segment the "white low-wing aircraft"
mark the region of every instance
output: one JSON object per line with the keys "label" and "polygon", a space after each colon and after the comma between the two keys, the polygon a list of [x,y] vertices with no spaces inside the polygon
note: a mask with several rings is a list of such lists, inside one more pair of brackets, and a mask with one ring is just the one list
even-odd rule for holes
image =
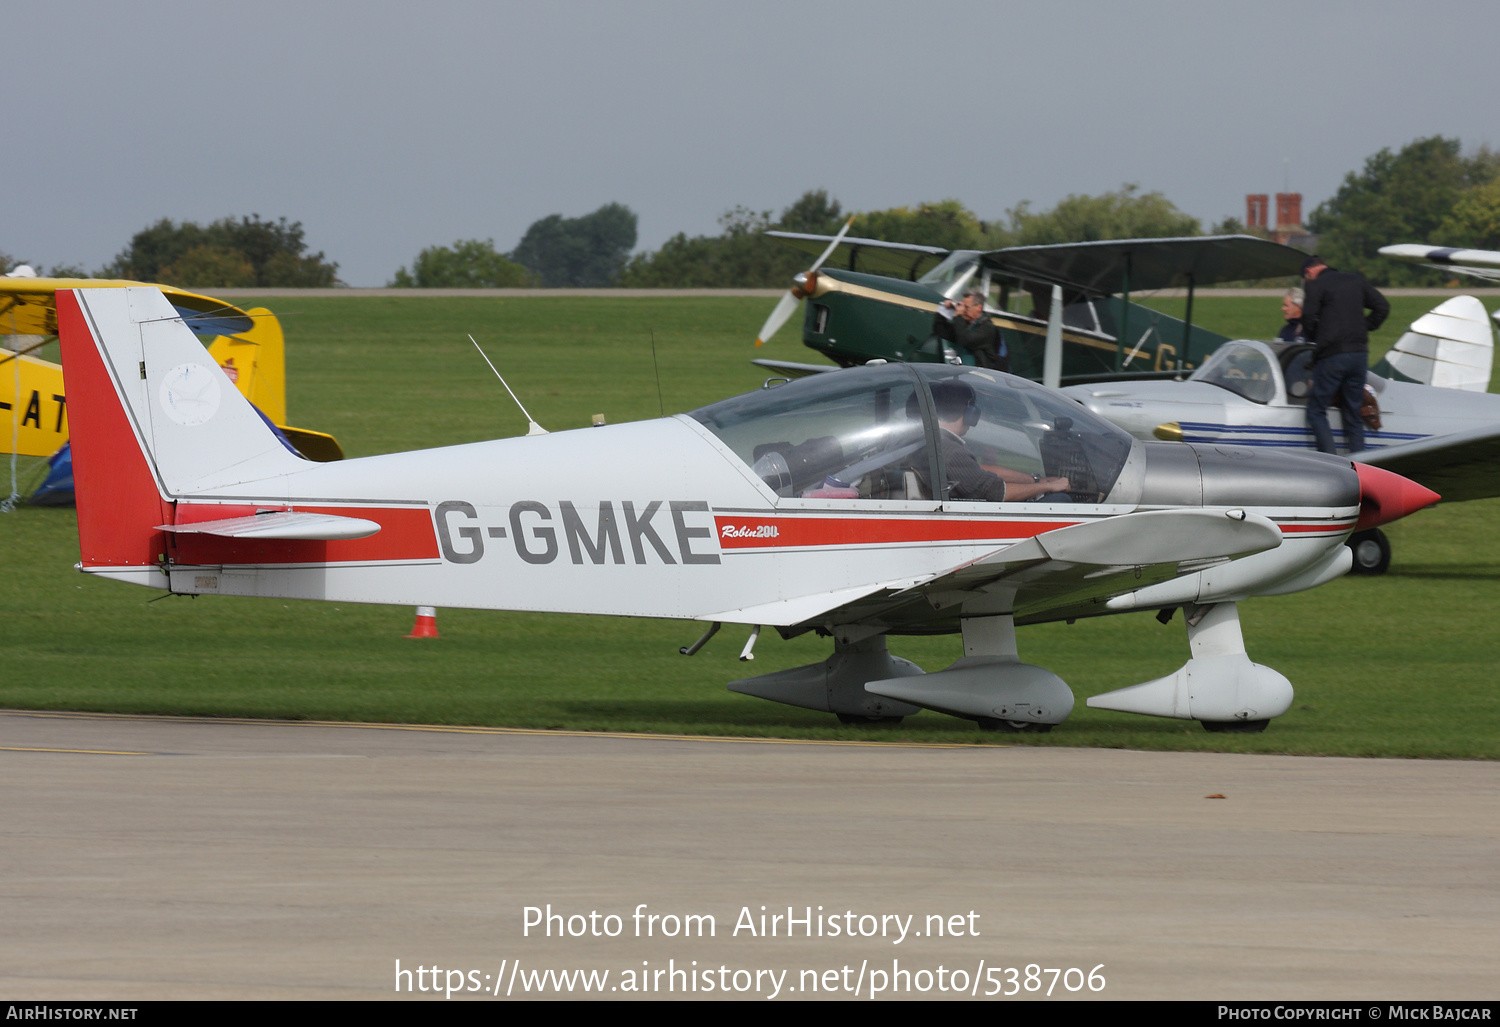
{"label": "white low-wing aircraft", "polygon": [[[1314,587],[1349,570],[1348,533],[1430,504],[1437,496],[1394,474],[1333,458],[1232,447],[1142,443],[1057,393],[997,372],[942,364],[865,366],[791,382],[662,419],[317,465],[285,449],[212,362],[158,290],[133,288],[58,293],[58,313],[71,405],[82,571],[183,594],[214,594],[677,618],[752,626],[746,660],[762,626],[831,636],[835,653],[825,662],[731,683],[737,691],[836,714],[845,721],[899,718],[927,707],[996,729],[1047,730],[1070,714],[1074,695],[1057,675],[1019,661],[1014,625],[1146,609],[1184,610],[1192,656],[1176,674],[1091,698],[1090,706],[1204,722],[1212,730],[1258,730],[1289,707],[1293,691],[1286,677],[1247,658],[1236,601]],[[962,632],[964,657],[932,674],[887,653],[886,635]],[[993,489],[1003,476],[1010,499],[1041,493],[1037,502],[981,502],[961,497],[977,478]]]}
{"label": "white low-wing aircraft", "polygon": [[[1353,458],[1359,463],[1384,467],[1412,479],[1452,502],[1500,496],[1500,396],[1474,387],[1479,378],[1487,386],[1493,342],[1483,307],[1474,297],[1455,297],[1415,321],[1378,369],[1435,382],[1431,385],[1368,373],[1367,384],[1378,401],[1380,428],[1365,429],[1366,450]],[[1306,417],[1313,344],[1236,340],[1224,344],[1185,381],[1147,381],[1071,386],[1062,390],[1096,414],[1120,426],[1136,438],[1204,444],[1223,443],[1274,450],[1308,450],[1315,445]],[[1357,573],[1383,574],[1390,561],[1390,543],[1376,526],[1363,524],[1351,541]],[[1336,408],[1328,413],[1338,444],[1345,442],[1341,413]]]}

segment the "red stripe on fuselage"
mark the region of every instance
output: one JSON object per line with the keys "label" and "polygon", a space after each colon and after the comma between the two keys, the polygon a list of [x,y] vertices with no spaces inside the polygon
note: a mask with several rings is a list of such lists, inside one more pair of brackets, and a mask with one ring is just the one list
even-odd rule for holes
{"label": "red stripe on fuselage", "polygon": [[949,517],[945,518],[736,516],[715,516],[719,546],[722,550],[828,546],[855,546],[887,544],[942,542],[991,542],[1024,539],[1052,530],[1069,526],[1078,521],[986,520]]}
{"label": "red stripe on fuselage", "polygon": [[247,505],[193,504],[178,502],[176,524],[186,524],[254,515],[257,511],[294,509],[300,513],[319,513],[370,520],[382,525],[379,533],[362,539],[337,541],[248,539],[196,534],[175,534],[171,555],[173,563],[198,566],[233,564],[311,564],[386,561],[435,560],[440,556],[431,513],[426,508],[336,507],[277,504]]}
{"label": "red stripe on fuselage", "polygon": [[[715,519],[719,545],[722,550],[819,547],[942,542],[1000,542],[1021,540],[1081,522],[1068,521],[1005,520],[956,518],[939,515],[928,518],[716,515]],[[1334,522],[1277,524],[1284,535],[1346,532],[1353,524],[1352,518]]]}

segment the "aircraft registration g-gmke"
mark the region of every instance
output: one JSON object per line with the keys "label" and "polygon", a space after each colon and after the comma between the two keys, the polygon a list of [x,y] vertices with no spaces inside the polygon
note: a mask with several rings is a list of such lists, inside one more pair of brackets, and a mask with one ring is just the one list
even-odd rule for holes
{"label": "aircraft registration g-gmke", "polygon": [[[947,365],[882,364],[803,378],[662,419],[326,463],[302,460],[274,437],[155,288],[122,288],[58,293],[59,326],[72,406],[82,571],[171,592],[690,619],[713,625],[688,654],[724,622],[750,626],[746,660],[763,626],[832,637],[829,660],[730,683],[732,690],[835,714],[847,722],[897,719],[926,707],[998,730],[1047,730],[1070,715],[1075,697],[1058,675],[1020,661],[1015,625],[1142,610],[1185,611],[1191,658],[1176,673],[1088,699],[1091,707],[1201,721],[1211,730],[1257,730],[1288,709],[1294,692],[1285,676],[1248,659],[1238,620],[1239,600],[1311,588],[1348,571],[1350,531],[1401,516],[1438,498],[1396,474],[1321,455],[1140,441],[1058,393],[995,371]],[[933,674],[887,652],[887,635],[962,633],[963,657]],[[1032,502],[976,502],[948,480],[978,462],[1013,481],[1016,500],[1048,488]]]}

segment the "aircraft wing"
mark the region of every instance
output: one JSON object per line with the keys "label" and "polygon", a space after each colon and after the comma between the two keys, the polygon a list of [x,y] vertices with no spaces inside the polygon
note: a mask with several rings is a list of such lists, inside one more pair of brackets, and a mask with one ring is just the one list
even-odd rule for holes
{"label": "aircraft wing", "polygon": [[1081,607],[1281,545],[1281,531],[1269,519],[1240,510],[1182,509],[1122,515],[1056,529],[928,576],[813,593],[758,607],[706,615],[697,619],[787,626],[879,622],[894,626],[933,620],[935,612],[961,607],[965,616],[1015,611],[1018,617],[1066,607]]}
{"label": "aircraft wing", "polygon": [[1500,496],[1500,425],[1489,425],[1447,435],[1430,437],[1374,450],[1367,450],[1353,456],[1354,461],[1389,470],[1408,478],[1438,493],[1446,503]]}
{"label": "aircraft wing", "polygon": [[1378,252],[1382,255],[1407,262],[1421,263],[1439,270],[1459,272],[1490,280],[1500,280],[1500,251],[1431,246],[1423,244],[1395,244],[1379,248]]}
{"label": "aircraft wing", "polygon": [[798,378],[816,374],[840,370],[839,366],[832,364],[812,364],[777,360],[766,358],[752,359],[751,364],[784,374],[790,378]]}
{"label": "aircraft wing", "polygon": [[1005,248],[982,255],[984,264],[996,272],[1028,281],[1057,284],[1094,297],[1112,296],[1128,290],[1147,290],[1297,275],[1307,255],[1299,250],[1250,235],[1134,239]]}
{"label": "aircraft wing", "polygon": [[[137,287],[145,283],[124,280],[41,278],[0,276],[0,334],[53,336],[57,334],[56,292],[60,289]],[[196,335],[232,335],[250,331],[255,322],[245,311],[222,300],[166,285],[154,285],[160,289]]]}
{"label": "aircraft wing", "polygon": [[[942,248],[845,236],[826,263],[831,266],[848,270],[914,280],[946,258],[952,251]],[[830,236],[767,230],[765,235],[779,239],[814,256],[820,255],[836,237]]]}
{"label": "aircraft wing", "polygon": [[1380,254],[1404,261],[1451,265],[1473,265],[1500,269],[1500,251],[1447,247],[1438,247],[1422,244],[1394,244],[1382,247],[1378,250]]}
{"label": "aircraft wing", "polygon": [[1268,519],[1238,510],[1182,509],[1137,513],[1083,523],[1048,532],[955,569],[917,587],[931,606],[963,604],[967,613],[971,601],[1012,601],[1017,616],[1096,602],[1281,545],[1281,530]]}

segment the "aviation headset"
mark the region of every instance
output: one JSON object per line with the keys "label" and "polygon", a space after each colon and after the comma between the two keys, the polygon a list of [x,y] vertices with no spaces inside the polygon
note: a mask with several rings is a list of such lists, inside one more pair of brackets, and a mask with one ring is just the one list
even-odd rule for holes
{"label": "aviation headset", "polygon": [[965,427],[973,427],[980,419],[980,413],[972,387],[961,381],[948,380],[935,383],[931,386],[931,393],[940,421],[953,421],[961,419]]}

